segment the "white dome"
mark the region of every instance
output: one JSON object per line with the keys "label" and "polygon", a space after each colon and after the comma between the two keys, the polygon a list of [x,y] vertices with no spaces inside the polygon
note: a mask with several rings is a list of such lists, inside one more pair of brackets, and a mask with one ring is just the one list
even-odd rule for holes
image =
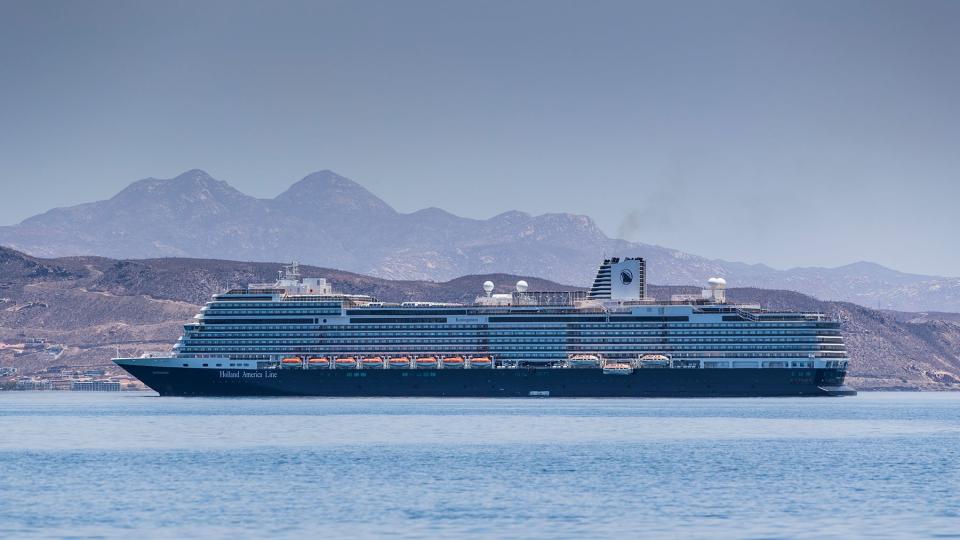
{"label": "white dome", "polygon": [[527,282],[524,280],[519,280],[516,284],[516,290],[521,293],[526,292],[529,286]]}
{"label": "white dome", "polygon": [[493,282],[488,280],[483,283],[483,289],[486,293],[490,293],[494,290],[495,286]]}
{"label": "white dome", "polygon": [[709,286],[712,288],[719,288],[721,289],[726,287],[726,280],[721,277],[711,277],[708,281]]}

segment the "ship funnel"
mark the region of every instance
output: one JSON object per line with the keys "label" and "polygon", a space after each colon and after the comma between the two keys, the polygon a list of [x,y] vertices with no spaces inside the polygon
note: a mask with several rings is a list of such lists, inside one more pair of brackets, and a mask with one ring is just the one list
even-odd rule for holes
{"label": "ship funnel", "polygon": [[598,269],[596,277],[588,295],[589,299],[603,300],[632,301],[642,300],[646,298],[645,262],[643,258],[615,258],[605,259]]}

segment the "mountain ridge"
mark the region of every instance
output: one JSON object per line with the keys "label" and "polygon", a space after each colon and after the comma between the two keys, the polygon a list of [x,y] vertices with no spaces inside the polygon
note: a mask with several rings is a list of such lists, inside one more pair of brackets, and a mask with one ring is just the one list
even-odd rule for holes
{"label": "mountain ridge", "polygon": [[824,299],[849,301],[880,308],[911,311],[960,311],[960,278],[908,274],[863,261],[833,268],[803,267],[781,270],[764,265],[711,259],[653,244],[636,243],[607,237],[589,216],[569,213],[530,214],[513,209],[485,219],[465,218],[435,207],[402,214],[360,184],[327,169],[308,174],[273,198],[253,198],[197,168],[170,179],[148,178],[134,182],[109,199],[50,210],[14,225],[0,227],[0,243],[36,256],[49,257],[97,255],[119,258],[188,257],[270,261],[291,259],[393,279],[444,280],[466,274],[498,272],[540,276],[573,285],[588,283],[602,257],[616,255],[644,256],[648,261],[649,282],[667,285],[701,284],[708,276],[723,276],[734,285],[794,290]]}

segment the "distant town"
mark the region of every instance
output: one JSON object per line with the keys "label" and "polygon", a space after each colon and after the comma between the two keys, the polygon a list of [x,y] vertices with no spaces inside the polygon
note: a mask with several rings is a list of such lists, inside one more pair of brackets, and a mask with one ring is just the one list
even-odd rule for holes
{"label": "distant town", "polygon": [[14,365],[19,358],[36,353],[45,353],[55,360],[65,351],[64,345],[48,343],[44,338],[25,337],[13,343],[0,341],[0,387],[0,391],[7,390],[33,391],[38,390],[63,391],[106,391],[147,390],[144,385],[118,368],[109,368],[102,366],[62,365],[52,365],[39,370],[26,373],[19,367]]}

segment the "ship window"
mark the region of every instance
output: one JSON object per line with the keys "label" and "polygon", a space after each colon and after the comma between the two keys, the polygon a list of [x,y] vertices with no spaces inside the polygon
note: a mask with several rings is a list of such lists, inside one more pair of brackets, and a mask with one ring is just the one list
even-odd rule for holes
{"label": "ship window", "polygon": [[208,364],[206,363],[204,363],[203,362],[202,367],[208,367]]}
{"label": "ship window", "polygon": [[725,368],[729,367],[729,362],[721,361],[703,361],[703,368]]}
{"label": "ship window", "polygon": [[184,367],[188,367],[188,364],[184,363],[183,366]]}

